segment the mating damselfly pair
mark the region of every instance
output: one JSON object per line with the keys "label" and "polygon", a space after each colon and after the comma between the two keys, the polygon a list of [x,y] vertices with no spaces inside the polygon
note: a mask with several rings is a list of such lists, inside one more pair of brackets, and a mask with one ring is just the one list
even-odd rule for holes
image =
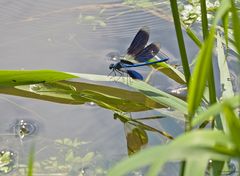
{"label": "mating damselfly pair", "polygon": [[[161,56],[160,55],[160,60],[148,61],[153,58],[159,53],[160,49],[160,44],[156,43],[152,43],[147,46],[146,45],[149,39],[149,29],[146,27],[142,27],[138,32],[127,50],[127,55],[122,59],[118,62],[114,64],[113,63],[109,65],[109,69],[112,70],[110,74],[114,73],[115,77],[117,72],[121,75],[125,74],[124,73],[128,74],[131,78],[136,79],[143,80],[143,76],[141,74],[134,70],[133,70],[129,68],[144,66],[148,65],[152,65],[158,63],[167,61],[169,59],[164,53],[160,52]],[[125,58],[134,58],[132,59],[138,63],[134,63]]]}

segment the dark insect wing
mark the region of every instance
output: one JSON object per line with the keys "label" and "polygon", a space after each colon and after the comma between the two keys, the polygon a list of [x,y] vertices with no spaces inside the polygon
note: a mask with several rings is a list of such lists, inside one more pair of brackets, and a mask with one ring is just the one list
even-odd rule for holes
{"label": "dark insect wing", "polygon": [[160,48],[160,44],[152,43],[138,53],[135,57],[135,61],[136,60],[139,62],[145,62],[152,58],[159,52]]}
{"label": "dark insect wing", "polygon": [[141,50],[143,50],[148,41],[149,37],[149,29],[146,27],[144,27],[140,29],[134,38],[132,42],[127,50],[127,54],[132,56],[136,56]]}
{"label": "dark insect wing", "polygon": [[143,76],[139,73],[134,70],[127,70],[127,73],[131,78],[136,79],[143,80]]}
{"label": "dark insect wing", "polygon": [[124,64],[133,65],[135,64],[133,63],[132,62],[127,60],[121,59],[120,62]]}

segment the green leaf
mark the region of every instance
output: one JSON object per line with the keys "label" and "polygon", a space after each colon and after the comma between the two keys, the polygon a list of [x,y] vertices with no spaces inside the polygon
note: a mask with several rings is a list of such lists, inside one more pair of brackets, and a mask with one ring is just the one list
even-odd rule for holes
{"label": "green leaf", "polygon": [[[163,167],[166,162],[173,161],[180,161],[193,162],[202,166],[203,164],[203,160],[212,159],[223,161],[229,160],[230,157],[240,157],[240,150],[231,139],[229,136],[220,131],[202,130],[196,130],[198,131],[193,131],[180,136],[170,143],[168,144],[154,147],[144,150],[141,152],[134,155],[128,159],[123,160],[110,170],[108,174],[109,176],[116,175],[123,175],[135,169],[149,165],[151,165],[155,168],[150,168],[150,173],[159,173]],[[204,167],[204,171],[199,169],[197,170],[201,173],[205,171]],[[203,169],[203,167],[200,168]]]}
{"label": "green leaf", "polygon": [[34,161],[34,155],[35,149],[32,145],[28,158],[28,169],[27,176],[33,176]]}
{"label": "green leaf", "polygon": [[92,161],[95,155],[95,153],[94,152],[90,152],[86,154],[82,159],[82,163],[86,165]]}
{"label": "green leaf", "polygon": [[226,133],[228,133],[231,137],[234,142],[235,142],[239,149],[240,149],[240,140],[239,136],[240,132],[240,120],[236,115],[233,109],[233,108],[226,104],[223,108],[223,110],[228,127]]}
{"label": "green leaf", "polygon": [[187,113],[187,103],[182,100],[169,94],[162,91],[144,82],[136,80],[131,80],[131,83],[127,85],[136,89],[143,94],[156,102],[161,104],[167,107],[170,107],[178,110],[185,114]]}
{"label": "green leaf", "polygon": [[[65,160],[66,162],[70,162],[74,161],[74,155],[73,150],[69,149],[71,150],[68,150],[65,156]],[[70,146],[70,145],[69,144],[69,146]]]}
{"label": "green leaf", "polygon": [[153,65],[152,67],[156,69],[164,74],[175,81],[181,84],[186,84],[185,78],[183,74],[178,70],[169,64],[162,62],[163,63],[158,63]]}
{"label": "green leaf", "polygon": [[222,93],[222,98],[226,98],[231,97],[234,95],[233,88],[232,86],[230,73],[228,67],[227,61],[224,52],[224,50],[219,33],[217,33],[217,46],[218,64],[220,77],[220,81]]}
{"label": "green leaf", "polygon": [[185,170],[184,175],[185,176],[202,176],[207,174],[205,174],[206,172],[207,165],[209,160],[209,159],[207,156],[206,158],[200,157],[200,159],[196,158],[191,158],[187,161]]}
{"label": "green leaf", "polygon": [[[130,79],[132,78],[120,77],[115,77],[116,80],[115,81],[120,82],[125,84],[128,85],[128,86],[136,89],[149,98],[153,100],[154,100],[154,102],[158,103],[166,107],[170,107],[178,110],[186,114],[187,112],[187,103],[182,100],[170,94],[164,92],[142,81],[136,80]],[[81,78],[87,79],[93,81],[113,81],[115,80],[113,80],[107,76],[99,75],[84,74],[74,73],[70,73],[72,74],[80,77]],[[144,103],[148,103],[146,100]]]}
{"label": "green leaf", "polygon": [[211,29],[208,37],[204,43],[200,51],[197,56],[197,60],[192,77],[190,81],[189,91],[187,99],[188,103],[188,111],[190,118],[189,117],[189,122],[191,122],[191,116],[193,116],[198,107],[201,102],[205,87],[206,82],[208,78],[208,74],[211,66],[211,60],[213,45],[214,45],[213,40],[214,42],[215,27],[212,27]]}
{"label": "green leaf", "polygon": [[192,126],[200,125],[202,123],[206,120],[209,120],[211,117],[216,115],[220,113],[223,109],[226,104],[231,107],[234,108],[240,106],[240,100],[239,102],[240,96],[240,95],[235,95],[235,96],[228,99],[226,99],[219,103],[217,103],[209,107],[207,110],[195,117],[194,118],[192,121]]}
{"label": "green leaf", "polygon": [[78,77],[64,72],[55,71],[51,70],[36,70],[32,71],[28,70],[29,71],[21,70],[0,70],[0,86],[10,86],[25,85],[41,83],[52,82],[69,79],[73,78],[77,78]]}
{"label": "green leaf", "polygon": [[195,44],[200,48],[201,48],[202,44],[201,40],[200,40],[196,34],[189,28],[191,27],[185,27],[186,31],[188,35],[192,40],[192,42],[193,40]]}
{"label": "green leaf", "polygon": [[187,54],[183,37],[181,26],[179,14],[178,10],[177,1],[175,0],[170,0],[170,2],[172,14],[174,21],[175,27],[178,43],[182,63],[185,77],[187,84],[188,85],[190,78],[191,75],[188,62]]}
{"label": "green leaf", "polygon": [[[238,54],[240,54],[240,21],[238,12],[235,5],[234,0],[231,0],[232,8],[231,7],[232,15],[232,19],[233,33],[235,41],[235,45],[238,51]],[[238,59],[240,59],[239,57]]]}
{"label": "green leaf", "polygon": [[[99,103],[104,102],[109,105],[114,106],[121,111],[131,112],[138,111],[142,111],[156,108],[160,108],[165,107],[157,103],[138,92],[130,91],[122,89],[112,87],[86,83],[80,82],[63,81],[59,82],[40,84],[28,85],[16,86],[16,88],[8,87],[0,87],[0,93],[3,93],[13,95],[38,99],[60,103],[71,104],[83,104],[87,102],[92,102]],[[123,105],[118,102],[123,102]]]}
{"label": "green leaf", "polygon": [[128,122],[127,122],[125,123],[124,124],[124,129],[127,142],[128,154],[129,155],[131,155],[137,152],[148,143],[148,138],[147,134],[144,130],[140,125],[134,125]]}
{"label": "green leaf", "polygon": [[228,43],[228,36],[229,38],[228,32],[229,18],[229,13],[227,13],[223,16],[222,20],[223,24],[224,34],[226,46],[227,50],[229,46]]}

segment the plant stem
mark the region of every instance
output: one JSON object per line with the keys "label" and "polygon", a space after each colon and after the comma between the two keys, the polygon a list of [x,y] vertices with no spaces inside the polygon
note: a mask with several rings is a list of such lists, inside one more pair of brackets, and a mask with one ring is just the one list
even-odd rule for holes
{"label": "plant stem", "polygon": [[176,0],[170,0],[171,8],[174,21],[175,27],[178,43],[179,48],[181,57],[182,64],[183,66],[184,74],[186,81],[188,87],[189,84],[190,76],[191,76],[188,62],[186,50],[183,37],[181,26],[178,10],[178,8]]}
{"label": "plant stem", "polygon": [[[209,87],[209,94],[210,104],[214,104],[216,101],[216,93],[215,89],[214,74],[213,70],[212,61],[211,61],[209,73],[208,85]],[[200,1],[201,5],[201,11],[202,25],[203,39],[205,40],[207,37],[209,32],[208,29],[208,24],[207,13],[206,4],[206,0],[202,0]]]}

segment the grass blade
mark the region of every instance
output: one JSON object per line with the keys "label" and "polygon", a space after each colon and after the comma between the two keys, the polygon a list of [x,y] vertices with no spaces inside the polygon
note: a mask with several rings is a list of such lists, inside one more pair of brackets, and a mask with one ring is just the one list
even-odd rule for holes
{"label": "grass blade", "polygon": [[[208,37],[204,43],[201,50],[200,51],[197,56],[197,62],[190,82],[188,98],[187,97],[188,105],[188,111],[189,115],[188,122],[191,123],[191,118],[194,114],[200,103],[204,92],[206,81],[208,77],[209,70],[210,70],[212,50],[213,48],[214,42],[215,27],[211,27],[210,33]],[[191,128],[190,123],[188,127],[189,128]]]}
{"label": "grass blade", "polygon": [[28,171],[27,176],[33,176],[33,172],[34,162],[34,154],[35,150],[33,145],[30,150],[30,152],[28,158]]}
{"label": "grass blade", "polygon": [[[234,3],[234,0],[231,0],[232,7],[231,12],[232,10],[232,17],[233,33],[235,41],[235,45],[238,51],[238,54],[240,54],[240,21],[238,13],[236,7]],[[240,60],[240,57],[239,58]]]}
{"label": "grass blade", "polygon": [[175,27],[178,43],[179,48],[182,62],[185,78],[187,85],[189,84],[190,77],[191,75],[188,62],[186,50],[184,41],[182,32],[180,20],[179,15],[178,9],[177,2],[176,0],[170,0],[171,8],[174,21]]}
{"label": "grass blade", "polygon": [[231,107],[234,108],[238,107],[239,105],[240,107],[240,95],[235,95],[235,96],[228,99],[226,99],[219,103],[213,105],[208,108],[208,110],[202,113],[195,117],[192,121],[192,126],[200,125],[202,123],[207,120],[209,120],[210,117],[211,119],[211,116],[215,116],[215,115],[220,113],[225,105],[226,104]]}
{"label": "grass blade", "polygon": [[188,35],[192,40],[193,41],[194,41],[196,45],[200,48],[201,48],[202,44],[201,40],[200,40],[196,34],[195,35],[194,31],[191,30],[190,27],[187,27],[185,28]]}
{"label": "grass blade", "polygon": [[208,34],[208,24],[207,13],[206,4],[206,0],[202,0],[200,1],[201,7],[201,15],[202,25],[203,39],[205,40],[207,38]]}

